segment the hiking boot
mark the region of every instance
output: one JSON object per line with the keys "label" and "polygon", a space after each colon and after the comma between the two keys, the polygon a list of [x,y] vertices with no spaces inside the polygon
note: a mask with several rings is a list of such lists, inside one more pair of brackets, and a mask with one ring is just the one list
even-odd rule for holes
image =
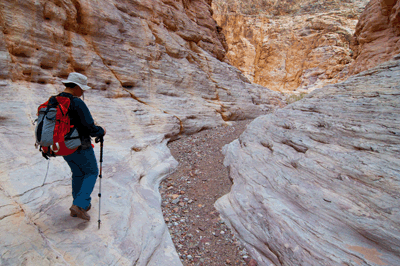
{"label": "hiking boot", "polygon": [[[75,205],[72,205],[70,208],[70,216],[75,217],[76,217],[89,221],[90,219],[90,217],[86,210],[82,208]],[[90,206],[87,208],[90,209]]]}
{"label": "hiking boot", "polygon": [[[76,213],[71,211],[70,216],[75,217],[77,217]],[[91,204],[89,204],[89,206],[85,209],[87,213],[91,208]],[[72,204],[71,208],[73,206]]]}

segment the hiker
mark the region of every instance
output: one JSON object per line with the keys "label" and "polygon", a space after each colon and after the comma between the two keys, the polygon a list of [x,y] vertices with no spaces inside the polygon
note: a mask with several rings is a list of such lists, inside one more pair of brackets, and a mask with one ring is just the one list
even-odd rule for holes
{"label": "hiker", "polygon": [[71,101],[68,113],[71,121],[71,125],[75,126],[79,134],[82,145],[73,153],[63,157],[70,167],[72,172],[72,188],[73,204],[70,208],[70,215],[74,217],[78,217],[85,220],[91,220],[88,212],[91,207],[91,194],[94,188],[99,171],[93,147],[91,143],[91,137],[101,138],[106,134],[106,130],[99,126],[96,126],[87,105],[79,98],[83,95],[84,91],[91,89],[87,84],[87,77],[79,73],[74,72],[69,74],[68,79],[62,81],[66,88],[59,96],[70,97]]}

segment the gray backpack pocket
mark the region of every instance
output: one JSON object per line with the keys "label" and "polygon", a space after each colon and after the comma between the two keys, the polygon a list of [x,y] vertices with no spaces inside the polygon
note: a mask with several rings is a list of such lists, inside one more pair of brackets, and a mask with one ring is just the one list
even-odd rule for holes
{"label": "gray backpack pocket", "polygon": [[68,133],[65,137],[65,144],[68,149],[74,149],[80,146],[81,144],[81,142],[79,134],[77,129],[75,128],[73,128],[70,133]]}
{"label": "gray backpack pocket", "polygon": [[45,112],[44,111],[40,111],[38,115],[38,117],[36,121],[35,134],[36,139],[36,143],[39,144],[41,140],[42,136],[42,131],[43,121],[45,114]]}
{"label": "gray backpack pocket", "polygon": [[[42,120],[41,119],[42,126],[40,134],[40,139],[39,144],[42,146],[47,147],[53,144],[53,140],[54,128],[56,123],[56,119],[57,109],[55,108],[50,108],[47,113],[46,115],[45,111],[43,114],[44,116]],[[39,119],[41,118],[40,115],[42,114],[39,114]]]}

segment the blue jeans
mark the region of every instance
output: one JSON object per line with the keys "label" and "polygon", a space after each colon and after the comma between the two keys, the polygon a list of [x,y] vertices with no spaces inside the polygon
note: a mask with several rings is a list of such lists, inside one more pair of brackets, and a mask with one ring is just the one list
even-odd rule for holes
{"label": "blue jeans", "polygon": [[72,154],[64,157],[64,159],[70,167],[72,172],[72,188],[73,204],[84,209],[86,209],[90,204],[91,200],[90,196],[94,188],[96,181],[99,172],[96,159],[93,148],[91,147],[86,149],[78,150]]}

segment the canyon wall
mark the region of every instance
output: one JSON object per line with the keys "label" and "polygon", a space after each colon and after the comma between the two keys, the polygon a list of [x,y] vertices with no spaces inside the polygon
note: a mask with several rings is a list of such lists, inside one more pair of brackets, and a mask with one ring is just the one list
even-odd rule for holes
{"label": "canyon wall", "polygon": [[[279,105],[284,105],[281,95],[260,86],[249,83],[240,71],[224,62],[226,44],[212,17],[210,1],[198,0],[187,1],[153,0],[144,1],[120,0],[51,0],[2,0],[0,5],[0,139],[0,229],[2,240],[0,246],[0,265],[181,265],[161,213],[161,199],[158,189],[160,182],[177,167],[177,162],[171,155],[166,145],[169,140],[205,129],[225,124],[230,120],[254,118],[274,110]],[[107,128],[104,147],[101,219],[101,230],[97,228],[97,221],[99,199],[95,196],[100,187],[95,186],[91,212],[92,220],[88,223],[68,215],[72,203],[70,170],[62,158],[52,158],[48,163],[34,147],[34,122],[38,105],[64,89],[61,81],[73,71],[87,75],[92,89],[85,94],[85,100],[98,124]],[[98,157],[99,150],[96,146],[95,151]]]}
{"label": "canyon wall", "polygon": [[245,244],[251,255],[262,265],[361,265],[365,266],[400,265],[400,159],[398,155],[400,144],[400,124],[398,118],[400,114],[400,54],[395,59],[351,77],[344,82],[313,91],[303,99],[276,111],[272,114],[261,116],[253,121],[239,139],[224,147],[225,159],[224,164],[229,168],[230,176],[234,182],[230,193],[219,199],[215,205],[235,233]]}
{"label": "canyon wall", "polygon": [[347,78],[349,65],[353,62],[353,52],[350,46],[358,18],[368,1],[257,1],[253,4],[246,5],[243,1],[220,1],[214,3],[215,12],[214,16],[226,37],[228,45],[227,58],[231,64],[239,68],[250,81],[277,91],[290,92],[308,92],[325,85],[339,82]]}
{"label": "canyon wall", "polygon": [[354,61],[350,68],[350,74],[355,74],[373,67],[392,58],[394,56],[400,53],[400,1],[394,0],[372,0],[366,7],[358,22],[352,42],[351,48],[354,52],[355,63]]}
{"label": "canyon wall", "polygon": [[235,233],[245,244],[251,255],[262,265],[400,265],[400,210],[398,206],[400,183],[399,136],[400,132],[399,116],[400,68],[400,54],[394,55],[398,50],[397,37],[399,1],[373,1],[368,4],[357,25],[357,29],[352,42],[355,61],[346,67],[349,75],[360,71],[343,82],[323,87],[310,93],[302,99],[270,114],[259,117],[253,121],[239,139],[224,147],[225,161],[234,184],[229,194],[219,199],[215,205]]}

